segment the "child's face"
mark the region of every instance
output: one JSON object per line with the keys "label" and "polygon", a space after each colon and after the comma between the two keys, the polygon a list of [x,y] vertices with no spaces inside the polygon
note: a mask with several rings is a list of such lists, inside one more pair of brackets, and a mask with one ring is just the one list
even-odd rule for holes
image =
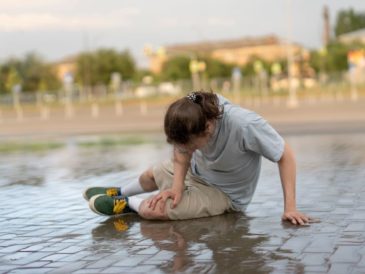
{"label": "child's face", "polygon": [[182,145],[177,145],[177,146],[181,151],[185,151],[189,153],[193,153],[194,151],[198,149],[202,149],[209,141],[212,135],[212,131],[214,130],[214,124],[213,124],[210,122],[208,122],[207,125],[207,130],[205,134],[204,135],[196,136],[192,137],[190,142],[188,144]]}
{"label": "child's face", "polygon": [[197,137],[192,137],[191,142],[190,142],[187,144],[181,144],[175,145],[180,151],[190,153],[188,154],[192,154],[195,150],[203,148],[208,142],[209,140],[209,136],[195,136]]}

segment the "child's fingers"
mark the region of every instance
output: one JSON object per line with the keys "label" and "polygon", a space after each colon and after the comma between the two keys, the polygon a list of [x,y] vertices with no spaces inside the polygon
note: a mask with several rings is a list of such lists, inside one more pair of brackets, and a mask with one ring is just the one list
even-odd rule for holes
{"label": "child's fingers", "polygon": [[149,202],[149,208],[151,208],[155,209],[155,207],[158,201],[162,199],[162,196],[161,198],[160,194],[152,198]]}
{"label": "child's fingers", "polygon": [[172,205],[172,208],[175,208],[177,206],[181,199],[181,196],[177,195],[175,195]]}

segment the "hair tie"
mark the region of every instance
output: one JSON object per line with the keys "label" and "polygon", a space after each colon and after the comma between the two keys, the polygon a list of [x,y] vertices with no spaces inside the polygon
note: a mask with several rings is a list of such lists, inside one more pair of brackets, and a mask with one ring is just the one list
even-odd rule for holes
{"label": "hair tie", "polygon": [[186,96],[188,99],[195,103],[196,103],[197,96],[196,92],[192,92]]}

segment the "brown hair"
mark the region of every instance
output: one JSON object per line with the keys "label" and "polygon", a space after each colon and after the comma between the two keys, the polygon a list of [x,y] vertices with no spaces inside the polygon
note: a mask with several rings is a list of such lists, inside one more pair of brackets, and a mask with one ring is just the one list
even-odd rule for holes
{"label": "brown hair", "polygon": [[189,95],[176,101],[170,105],[165,115],[164,124],[164,128],[168,143],[187,144],[191,141],[191,137],[204,135],[206,128],[206,123],[210,120],[220,119],[224,108],[219,106],[218,96],[212,92],[205,92],[201,91],[190,93]]}

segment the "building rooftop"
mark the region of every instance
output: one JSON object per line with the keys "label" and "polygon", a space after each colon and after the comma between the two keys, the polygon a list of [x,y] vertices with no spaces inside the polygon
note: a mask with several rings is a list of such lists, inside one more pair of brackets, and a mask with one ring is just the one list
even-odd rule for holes
{"label": "building rooftop", "polygon": [[277,45],[282,43],[283,41],[274,35],[266,35],[268,36],[254,37],[245,37],[238,39],[225,40],[211,41],[206,41],[190,43],[182,44],[178,44],[167,46],[166,49],[169,52],[189,50],[190,51],[205,51],[205,52],[223,48],[251,47],[255,46],[270,45]]}

